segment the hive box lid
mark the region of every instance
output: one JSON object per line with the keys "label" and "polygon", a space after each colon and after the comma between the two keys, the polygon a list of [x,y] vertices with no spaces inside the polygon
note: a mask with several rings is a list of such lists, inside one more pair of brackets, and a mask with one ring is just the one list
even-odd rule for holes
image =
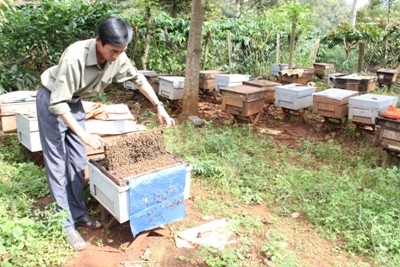
{"label": "hive box lid", "polygon": [[224,74],[224,72],[219,70],[202,70],[200,71],[199,72],[199,79],[215,79],[215,75],[218,74]]}
{"label": "hive box lid", "polygon": [[243,74],[216,74],[215,76],[216,80],[229,80],[229,82],[240,82],[249,80],[249,79],[251,75]]}
{"label": "hive box lid", "polygon": [[257,87],[266,88],[268,92],[269,91],[274,91],[276,86],[282,85],[283,84],[267,80],[253,80],[249,81],[243,81],[243,85],[248,85]]}
{"label": "hive box lid", "polygon": [[398,96],[392,96],[373,94],[365,94],[361,95],[352,97],[349,98],[349,106],[351,106],[363,108],[382,109],[387,107],[390,105],[396,105],[398,100]]}
{"label": "hive box lid", "polygon": [[299,97],[311,95],[316,91],[316,87],[314,86],[307,86],[293,83],[285,85],[275,87],[275,93],[277,94],[281,94],[294,95]]}
{"label": "hive box lid", "polygon": [[165,81],[170,82],[168,83],[173,83],[173,87],[176,88],[184,88],[184,85],[185,77],[179,76],[159,76],[158,78],[160,82],[164,80]]}
{"label": "hive box lid", "polygon": [[235,86],[230,86],[223,88],[220,89],[222,97],[223,96],[228,96],[236,98],[242,98],[245,100],[250,100],[264,98],[267,90],[266,88],[262,88],[253,86],[245,85],[237,85]]}
{"label": "hive box lid", "polygon": [[359,95],[359,92],[357,91],[341,89],[334,88],[330,88],[320,92],[313,93],[313,95],[314,101],[327,102],[332,102],[340,104],[344,104],[348,103],[349,96],[350,97]]}

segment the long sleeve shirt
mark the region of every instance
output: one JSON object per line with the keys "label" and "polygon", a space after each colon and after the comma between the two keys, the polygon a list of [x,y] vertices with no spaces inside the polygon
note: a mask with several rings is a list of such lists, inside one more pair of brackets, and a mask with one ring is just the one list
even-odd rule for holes
{"label": "long sleeve shirt", "polygon": [[58,64],[46,70],[41,76],[41,81],[42,85],[49,89],[51,93],[49,111],[56,115],[64,114],[70,111],[68,103],[75,97],[83,97],[87,95],[97,93],[101,91],[113,82],[122,82],[130,80],[136,85],[140,86],[144,83],[145,78],[142,74],[138,73],[137,69],[133,66],[130,60],[124,51],[115,61],[111,62],[107,61],[103,69],[98,65],[96,53],[96,39],[87,39],[89,40],[78,41],[72,44],[64,51]]}

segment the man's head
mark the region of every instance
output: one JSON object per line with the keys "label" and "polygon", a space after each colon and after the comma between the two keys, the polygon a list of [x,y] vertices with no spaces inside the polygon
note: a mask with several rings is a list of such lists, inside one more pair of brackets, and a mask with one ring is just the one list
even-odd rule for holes
{"label": "man's head", "polygon": [[133,33],[132,29],[126,22],[119,18],[115,17],[111,17],[101,22],[98,28],[98,35],[96,39],[96,46],[98,59],[99,63],[103,63],[104,60],[109,61],[113,61],[117,59],[121,53],[123,53],[127,48],[132,39]]}
{"label": "man's head", "polygon": [[101,41],[103,46],[109,44],[116,46],[125,46],[129,44],[132,40],[133,32],[132,28],[126,22],[119,18],[115,17],[109,17],[101,22],[98,28],[98,37]]}

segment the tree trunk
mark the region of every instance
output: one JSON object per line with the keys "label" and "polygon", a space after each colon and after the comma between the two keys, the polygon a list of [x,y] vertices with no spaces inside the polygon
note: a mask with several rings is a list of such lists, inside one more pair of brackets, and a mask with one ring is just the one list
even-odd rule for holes
{"label": "tree trunk", "polygon": [[354,27],[355,27],[356,22],[357,8],[357,4],[358,0],[353,0],[353,1],[350,17],[350,25]]}
{"label": "tree trunk", "polygon": [[143,69],[146,70],[147,68],[147,63],[148,55],[150,47],[150,44],[152,33],[151,17],[150,8],[148,5],[146,8],[146,13],[147,27],[146,36],[145,45],[143,53],[141,57],[141,64]]}
{"label": "tree trunk", "polygon": [[294,62],[295,43],[296,23],[294,22],[292,22],[291,30],[290,39],[289,63],[289,69],[293,68]]}
{"label": "tree trunk", "polygon": [[198,106],[199,84],[199,77],[201,53],[201,39],[202,33],[203,19],[205,0],[192,0],[192,4],[191,19],[186,60],[185,81],[184,86],[184,90],[182,102],[182,112],[179,117],[179,121],[183,121],[187,119],[190,115],[198,115]]}

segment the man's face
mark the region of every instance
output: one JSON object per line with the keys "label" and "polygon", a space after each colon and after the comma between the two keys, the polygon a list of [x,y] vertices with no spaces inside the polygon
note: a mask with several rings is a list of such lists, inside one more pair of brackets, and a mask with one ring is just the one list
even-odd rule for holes
{"label": "man's face", "polygon": [[128,46],[127,45],[123,46],[117,46],[109,44],[107,44],[103,46],[100,40],[98,39],[96,40],[97,46],[97,53],[99,57],[107,61],[115,61],[119,56],[122,53],[126,50]]}

